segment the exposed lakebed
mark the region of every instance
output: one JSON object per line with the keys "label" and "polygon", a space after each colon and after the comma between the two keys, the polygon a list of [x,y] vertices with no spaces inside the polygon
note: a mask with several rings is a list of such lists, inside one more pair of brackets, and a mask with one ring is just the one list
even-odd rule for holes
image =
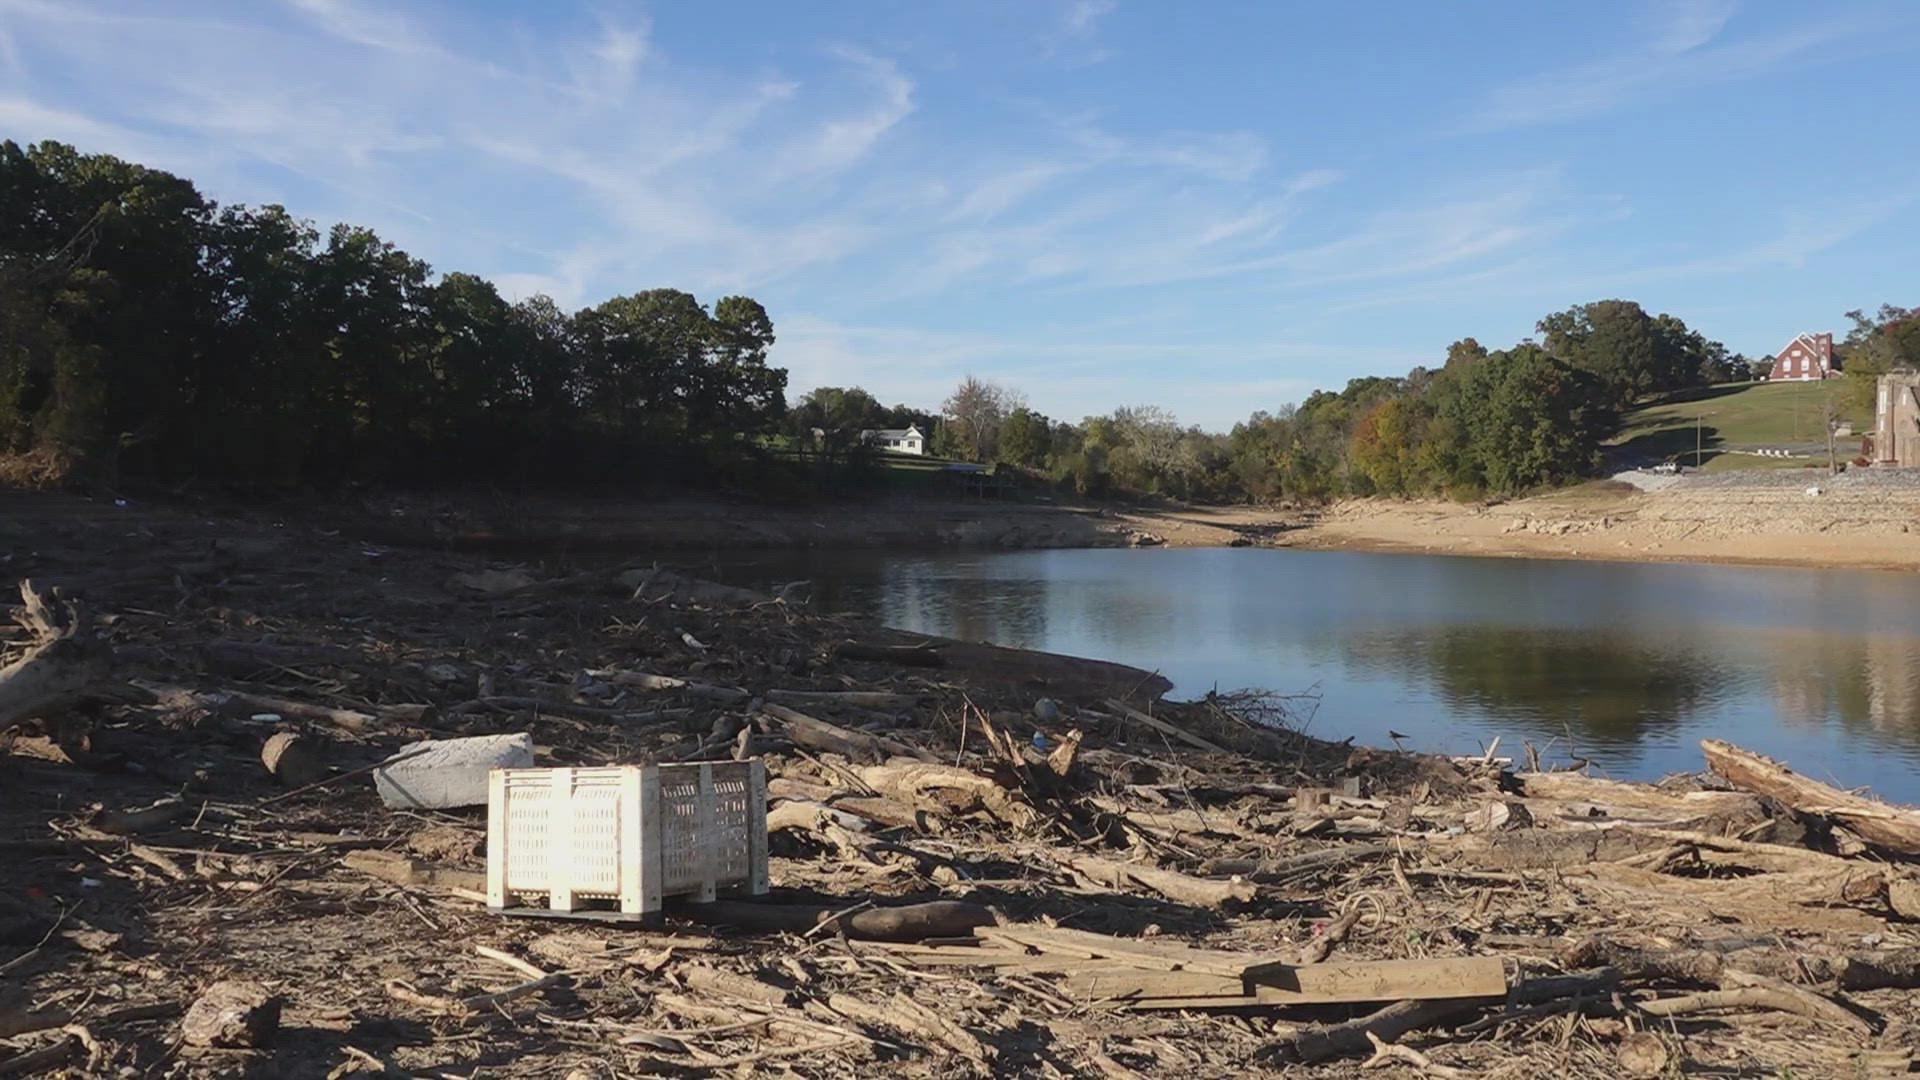
{"label": "exposed lakebed", "polygon": [[1642,779],[1701,768],[1698,739],[1719,736],[1782,759],[1801,771],[1848,787],[1866,785],[1897,801],[1920,802],[1920,576],[1892,572],[1234,549],[1037,551],[996,554],[758,553],[722,557],[725,578],[744,585],[811,578],[819,606],[867,614],[897,628],[1126,662],[1168,676],[1178,699],[1245,687],[1321,694],[1307,730],[1322,737],[1390,747],[1389,729],[1403,733],[1408,748],[1468,754],[1501,737],[1501,754],[1521,755],[1528,739],[1552,762],[1585,757],[1604,775]]}

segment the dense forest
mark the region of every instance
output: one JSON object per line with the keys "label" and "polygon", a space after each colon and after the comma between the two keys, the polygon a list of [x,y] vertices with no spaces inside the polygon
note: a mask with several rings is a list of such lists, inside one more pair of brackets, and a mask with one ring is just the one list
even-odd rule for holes
{"label": "dense forest", "polygon": [[[1636,402],[1767,373],[1668,314],[1652,315],[1630,300],[1601,300],[1544,316],[1534,338],[1494,351],[1468,337],[1402,377],[1365,377],[1273,412],[1257,412],[1225,435],[1200,431],[1156,406],[1124,408],[1072,424],[1037,413],[1015,389],[970,377],[935,411],[881,403],[860,387],[818,387],[787,407],[785,371],[767,364],[775,333],[767,311],[751,298],[729,295],[707,307],[682,290],[652,288],[569,313],[541,295],[510,304],[482,277],[442,274],[364,228],[340,224],[324,232],[278,207],[217,206],[183,178],[53,142],[24,147],[0,141],[0,477],[133,476],[304,481],[666,479],[687,485],[751,479],[791,493],[838,488],[879,466],[861,430],[920,425],[943,457],[1008,466],[1090,496],[1158,494],[1195,501],[1312,501],[1348,495],[1480,497],[1558,485],[1595,474],[1604,443]],[[1839,351],[1848,374],[1843,393],[1870,402],[1879,372],[1920,364],[1920,310],[1886,306],[1870,317],[1858,311]]]}
{"label": "dense forest", "polygon": [[684,291],[654,288],[568,314],[544,296],[509,304],[488,281],[462,272],[436,276],[426,263],[363,228],[337,224],[324,235],[279,207],[216,206],[184,178],[51,142],[25,147],[0,142],[0,454],[53,472],[287,480],[701,476],[750,451],[784,417],[786,373],[765,363],[774,328],[762,305],[746,297],[723,297],[709,309]]}

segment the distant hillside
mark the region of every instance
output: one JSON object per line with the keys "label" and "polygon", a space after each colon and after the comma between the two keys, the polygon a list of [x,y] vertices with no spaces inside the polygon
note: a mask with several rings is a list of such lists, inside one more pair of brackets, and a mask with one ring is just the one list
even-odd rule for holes
{"label": "distant hillside", "polygon": [[[1811,455],[1824,460],[1826,449],[1824,415],[1829,402],[1840,409],[1841,422],[1851,424],[1853,434],[1835,440],[1841,457],[1850,459],[1860,451],[1860,437],[1872,428],[1872,416],[1844,404],[1843,382],[1832,380],[1824,382],[1762,382],[1723,384],[1668,397],[1630,411],[1610,449],[1625,464],[1650,464],[1673,458],[1690,465],[1694,461],[1697,417],[1703,465],[1708,470],[1805,465]],[[1802,456],[1783,458],[1736,451],[1781,450]]]}

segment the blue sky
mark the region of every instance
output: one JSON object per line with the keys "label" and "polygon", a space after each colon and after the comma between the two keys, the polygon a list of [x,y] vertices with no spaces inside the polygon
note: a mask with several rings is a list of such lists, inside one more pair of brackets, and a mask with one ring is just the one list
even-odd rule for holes
{"label": "blue sky", "polygon": [[1063,419],[1149,402],[1213,429],[1363,374],[1401,374],[1469,334],[1496,348],[1520,339],[1544,312],[1615,295],[1674,313],[1738,351],[1769,353],[1798,330],[1842,329],[1845,309],[1920,301],[1920,141],[1912,133],[1920,85],[1920,2],[1642,2],[1135,3],[1130,0],[1029,0],[596,4],[283,0],[0,0],[0,138],[64,140],[185,174],[220,202],[279,202],[316,221],[366,223],[436,267],[486,274],[514,297],[545,291],[570,308],[656,285],[755,296],[772,312],[795,395],[817,384],[863,384],[884,400],[934,406],[964,373],[1002,380]]}

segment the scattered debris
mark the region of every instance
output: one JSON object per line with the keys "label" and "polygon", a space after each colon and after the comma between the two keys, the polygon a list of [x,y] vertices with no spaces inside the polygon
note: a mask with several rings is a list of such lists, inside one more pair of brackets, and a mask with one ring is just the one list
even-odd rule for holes
{"label": "scattered debris", "polygon": [[[1832,788],[1726,743],[1704,743],[1707,765],[1727,783],[1625,784],[1482,753],[1444,758],[1319,741],[1297,733],[1309,699],[1231,694],[1172,704],[1147,672],[883,630],[662,567],[492,567],[463,556],[391,547],[371,566],[357,544],[311,530],[230,523],[215,545],[203,519],[146,506],[113,511],[113,528],[66,532],[57,518],[12,547],[11,573],[35,576],[19,631],[0,636],[0,671],[32,670],[48,634],[93,635],[84,674],[28,710],[0,715],[1,974],[0,1073],[50,1069],[166,1076],[184,1054],[270,1075],[707,1075],[760,1068],[802,1075],[1240,1076],[1270,1064],[1304,1076],[1485,1075],[1867,1074],[1908,1068],[1920,1006],[1920,814]],[[716,778],[765,764],[768,896],[728,886],[755,853],[719,854],[712,904],[664,896],[651,928],[618,927],[619,876],[603,859],[571,886],[572,924],[489,913],[486,813],[490,767],[536,764],[585,774],[630,765],[716,776],[711,814],[736,814],[757,801]],[[621,804],[590,800],[537,859],[590,855]]]}

